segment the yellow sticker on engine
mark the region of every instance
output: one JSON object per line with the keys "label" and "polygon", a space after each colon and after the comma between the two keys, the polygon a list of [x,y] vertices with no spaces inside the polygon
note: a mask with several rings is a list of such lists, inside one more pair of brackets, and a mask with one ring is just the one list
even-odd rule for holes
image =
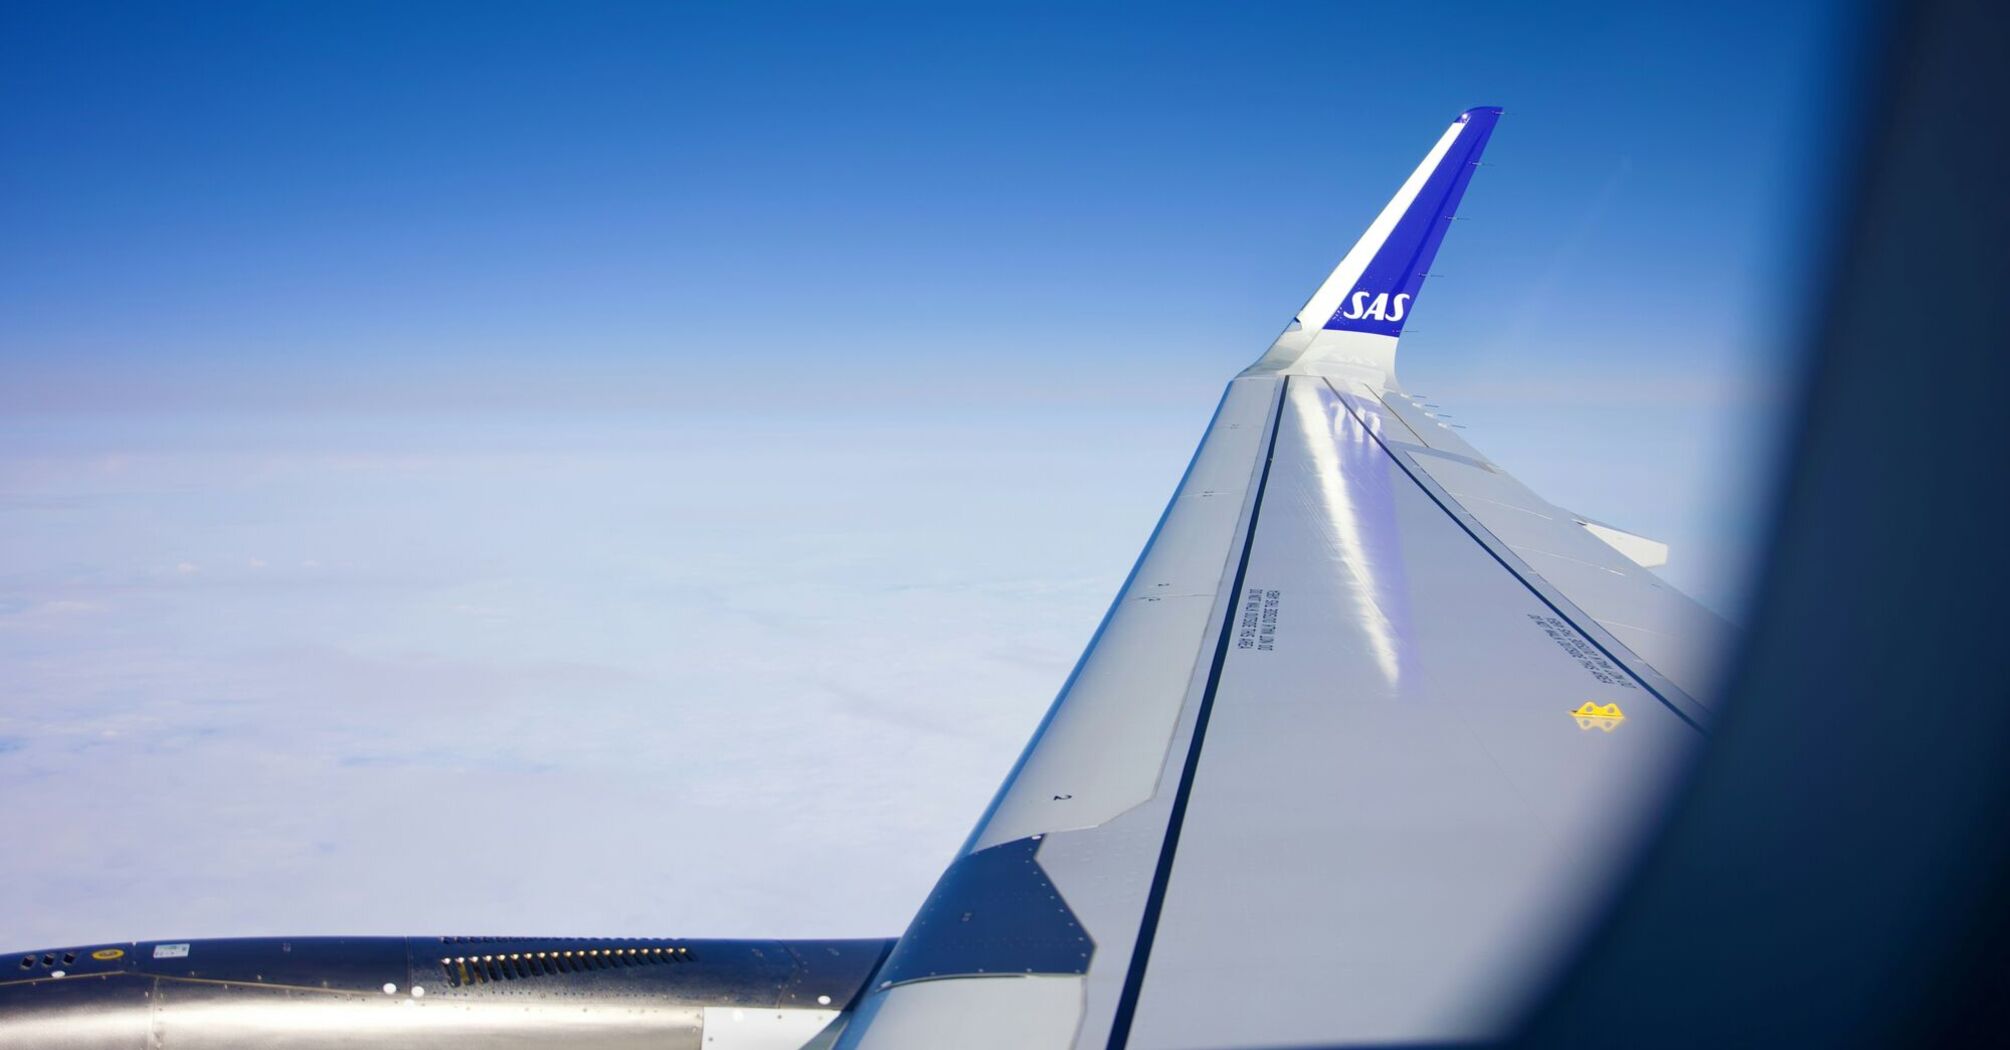
{"label": "yellow sticker on engine", "polygon": [[106,948],[91,952],[91,958],[101,961],[109,961],[118,959],[123,957],[125,953],[123,949],[117,948]]}

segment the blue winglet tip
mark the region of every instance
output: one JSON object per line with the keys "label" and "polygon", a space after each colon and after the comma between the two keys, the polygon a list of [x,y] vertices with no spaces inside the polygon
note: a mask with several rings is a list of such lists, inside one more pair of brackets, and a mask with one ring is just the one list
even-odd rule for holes
{"label": "blue winglet tip", "polygon": [[1337,309],[1323,325],[1324,329],[1398,337],[1486,143],[1503,109],[1492,105],[1465,110],[1457,120],[1448,152],[1430,169],[1419,168],[1427,177],[1384,237]]}

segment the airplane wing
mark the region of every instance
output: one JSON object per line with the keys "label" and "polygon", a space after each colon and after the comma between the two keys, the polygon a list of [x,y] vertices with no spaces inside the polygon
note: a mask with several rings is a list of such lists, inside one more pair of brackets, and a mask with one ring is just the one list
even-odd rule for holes
{"label": "airplane wing", "polygon": [[839,1045],[858,1049],[1298,1047],[1465,1041],[1502,1033],[1593,913],[1711,714],[1705,690],[1723,624],[1647,571],[1665,547],[1553,506],[1510,477],[1396,382],[1394,351],[1428,269],[1501,112],[1480,107],[1459,116],[1274,345],[1229,384],[1186,473],[1120,594],[1017,765],[888,958]]}

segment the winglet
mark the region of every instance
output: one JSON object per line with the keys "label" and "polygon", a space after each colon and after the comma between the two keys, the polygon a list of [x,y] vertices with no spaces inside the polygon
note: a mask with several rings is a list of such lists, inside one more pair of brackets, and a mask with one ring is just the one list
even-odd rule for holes
{"label": "winglet", "polygon": [[1303,327],[1398,336],[1502,110],[1483,106],[1461,114],[1297,317]]}
{"label": "winglet", "polygon": [[[1393,343],[1403,330],[1423,281],[1502,111],[1499,107],[1478,107],[1464,111],[1446,131],[1358,241],[1299,312],[1295,321],[1264,363],[1276,368],[1280,350],[1297,360],[1318,346],[1320,333],[1333,332],[1385,337],[1369,356],[1393,361]],[[1367,348],[1358,346],[1349,356],[1360,357]]]}

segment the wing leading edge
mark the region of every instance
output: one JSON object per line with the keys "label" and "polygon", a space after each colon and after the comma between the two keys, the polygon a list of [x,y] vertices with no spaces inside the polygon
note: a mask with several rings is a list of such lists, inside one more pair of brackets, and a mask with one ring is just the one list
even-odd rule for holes
{"label": "wing leading edge", "polygon": [[1471,1040],[1499,1032],[1595,906],[1673,768],[1698,741],[1708,709],[1696,698],[1715,621],[1564,512],[1520,486],[1403,393],[1393,374],[1394,344],[1500,111],[1463,113],[1266,355],[1231,382],[1188,469],[1124,588],[1015,769],[896,947],[840,1045],[861,1048],[1298,1046]]}

